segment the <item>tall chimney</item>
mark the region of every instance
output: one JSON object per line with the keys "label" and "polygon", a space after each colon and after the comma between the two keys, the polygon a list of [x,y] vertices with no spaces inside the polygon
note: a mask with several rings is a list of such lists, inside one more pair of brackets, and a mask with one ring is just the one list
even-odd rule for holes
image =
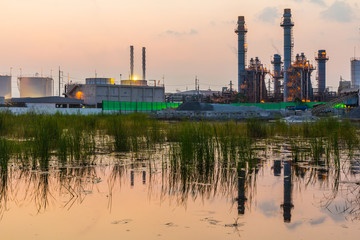
{"label": "tall chimney", "polygon": [[134,76],[133,73],[134,75],[134,47],[132,46],[130,46],[130,80],[133,80]]}
{"label": "tall chimney", "polygon": [[326,63],[329,59],[326,54],[326,51],[324,50],[319,50],[318,53],[316,60],[318,63],[318,91],[320,94],[324,93],[326,86]]}
{"label": "tall chimney", "polygon": [[294,25],[291,18],[291,9],[284,9],[283,19],[282,22],[280,26],[284,28],[284,102],[287,102],[288,94],[287,84],[288,82],[288,76],[287,72],[291,64],[292,54],[292,50],[294,43],[293,44],[292,28]]}
{"label": "tall chimney", "polygon": [[245,20],[244,16],[238,16],[237,28],[236,28],[235,32],[238,36],[238,92],[244,94],[245,92],[244,81],[245,83],[245,74],[246,54],[247,49],[246,44],[246,36],[247,30],[245,24]]}
{"label": "tall chimney", "polygon": [[142,49],[142,72],[143,74],[142,79],[145,80],[146,80],[146,49],[144,46]]}

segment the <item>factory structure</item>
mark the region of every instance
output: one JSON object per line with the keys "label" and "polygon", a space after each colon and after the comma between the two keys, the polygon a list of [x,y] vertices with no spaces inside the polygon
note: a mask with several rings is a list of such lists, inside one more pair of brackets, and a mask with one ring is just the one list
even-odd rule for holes
{"label": "factory structure", "polygon": [[354,88],[359,88],[360,86],[360,58],[355,58],[355,57],[351,59],[351,86]]}
{"label": "factory structure", "polygon": [[[238,92],[244,97],[245,101],[250,103],[273,102],[295,102],[297,101],[308,102],[316,100],[321,101],[327,100],[331,95],[326,87],[326,63],[329,59],[325,50],[319,50],[316,58],[318,71],[317,82],[318,88],[316,89],[312,86],[311,77],[315,68],[304,53],[297,54],[294,59],[293,54],[294,41],[293,34],[294,23],[292,19],[291,9],[284,9],[282,20],[280,25],[284,30],[284,46],[283,62],[280,54],[274,54],[272,62],[273,68],[272,72],[263,65],[258,57],[251,58],[248,65],[246,65],[246,56],[248,45],[246,41],[246,35],[248,31],[245,22],[245,16],[238,16],[237,27],[234,32],[238,35]],[[268,74],[273,80],[273,91],[270,93],[270,87],[267,88],[265,78]]]}
{"label": "factory structure", "polygon": [[11,85],[12,75],[0,75],[0,95],[1,99],[0,106],[6,103],[11,107],[68,108],[79,108],[83,107],[98,108],[102,108],[103,101],[112,102],[124,102],[147,103],[165,103],[165,89],[163,84],[160,84],[160,81],[150,80],[154,83],[151,86],[146,79],[146,48],[142,47],[142,79],[137,79],[134,74],[134,47],[130,45],[130,75],[128,80],[121,80],[121,84],[115,84],[114,78],[101,78],[97,77],[85,79],[85,83],[71,83],[65,84],[64,93],[61,93],[60,70],[59,71],[59,96],[54,96],[54,79],[51,77],[45,77],[37,75],[29,77],[20,75],[17,79],[17,84],[21,98],[11,98]]}
{"label": "factory structure", "polygon": [[136,79],[134,73],[134,47],[130,45],[130,79],[126,80],[121,80],[121,85],[116,85],[113,78],[87,78],[85,84],[74,83],[66,84],[65,87],[65,96],[69,98],[79,99],[83,100],[85,105],[101,108],[103,101],[126,102],[165,102],[165,90],[164,85],[158,83],[157,85],[154,79],[154,85],[148,85],[148,81],[146,79],[146,49],[142,47],[142,79]]}
{"label": "factory structure", "polygon": [[[294,44],[293,29],[295,25],[292,19],[291,9],[284,9],[280,25],[283,29],[283,55],[275,54],[271,57],[271,68],[267,68],[258,56],[247,59],[248,44],[246,38],[248,30],[244,16],[238,16],[236,31],[238,45],[238,80],[234,88],[230,80],[230,89],[223,87],[222,91],[200,90],[198,77],[195,78],[195,90],[165,94],[164,84],[159,81],[146,79],[146,48],[142,47],[142,75],[139,80],[134,73],[134,47],[130,45],[130,69],[128,79],[120,80],[120,84],[116,84],[114,78],[98,77],[86,78],[85,83],[69,82],[63,86],[65,91],[61,92],[61,76],[59,68],[59,97],[54,97],[54,79],[50,77],[44,77],[37,74],[31,77],[21,76],[16,79],[21,98],[11,98],[11,75],[0,75],[0,105],[5,105],[4,100],[11,106],[37,106],[61,108],[101,108],[107,110],[142,111],[154,111],[168,107],[175,108],[179,103],[191,102],[233,104],[257,104],[266,103],[271,105],[281,103],[281,109],[289,107],[288,103],[297,103],[301,102],[308,103],[312,108],[314,102],[333,102],[345,94],[347,102],[351,96],[352,106],[359,105],[359,99],[354,97],[356,92],[360,92],[360,58],[351,58],[351,81],[340,81],[338,94],[330,91],[326,86],[326,64],[329,58],[325,49],[318,50],[315,58],[316,66],[312,64],[308,57],[302,52],[295,54],[293,52]],[[316,87],[313,86],[312,75],[317,69]]]}

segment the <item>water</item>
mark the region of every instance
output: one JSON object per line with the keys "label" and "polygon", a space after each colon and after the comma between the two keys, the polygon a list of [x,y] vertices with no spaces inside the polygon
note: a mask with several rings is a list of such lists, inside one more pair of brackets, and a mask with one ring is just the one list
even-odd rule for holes
{"label": "water", "polygon": [[172,171],[166,163],[163,152],[146,154],[140,159],[131,160],[132,156],[99,155],[96,165],[86,166],[50,167],[48,172],[33,171],[28,169],[22,169],[15,165],[10,166],[7,174],[2,172],[0,182],[0,225],[1,239],[200,239],[357,239],[360,232],[360,176],[359,155],[350,160],[346,155],[341,156],[342,162],[340,167],[333,166],[329,168],[321,161],[315,164],[308,161],[297,163],[291,162],[291,153],[282,147],[280,152],[270,148],[257,154],[256,164],[238,171],[230,166],[219,169],[206,175],[198,181],[189,181],[187,174],[193,174],[190,168],[186,174]]}

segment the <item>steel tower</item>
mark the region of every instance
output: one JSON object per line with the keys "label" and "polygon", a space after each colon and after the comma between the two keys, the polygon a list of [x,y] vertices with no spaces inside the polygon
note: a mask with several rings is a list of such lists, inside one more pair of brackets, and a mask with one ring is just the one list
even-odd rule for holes
{"label": "steel tower", "polygon": [[287,102],[288,94],[287,84],[288,82],[288,72],[287,72],[291,64],[292,56],[292,49],[294,45],[293,42],[292,28],[294,25],[291,18],[291,9],[284,9],[284,12],[282,20],[281,25],[284,29],[284,102]]}

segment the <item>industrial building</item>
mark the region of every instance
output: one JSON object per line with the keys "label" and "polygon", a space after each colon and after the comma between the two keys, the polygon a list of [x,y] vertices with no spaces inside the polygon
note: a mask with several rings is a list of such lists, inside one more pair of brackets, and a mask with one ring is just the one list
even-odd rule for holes
{"label": "industrial building", "polygon": [[[293,49],[294,45],[293,30],[294,24],[292,17],[291,9],[284,9],[284,11],[280,25],[284,29],[283,42],[284,49],[283,60],[279,54],[274,54],[272,62],[273,68],[273,72],[265,68],[258,57],[249,61],[249,65],[246,67],[246,59],[247,47],[246,36],[248,29],[245,23],[245,16],[238,16],[237,26],[235,32],[238,36],[238,93],[242,96],[244,102],[258,103],[261,102],[284,102],[301,101],[306,102],[315,100],[320,101],[327,99],[335,94],[330,93],[326,87],[326,63],[329,59],[325,50],[319,50],[316,58],[318,70],[317,81],[318,87],[315,92],[313,86],[311,79],[311,75],[315,68],[311,63],[304,53],[298,54],[293,59]],[[270,88],[270,84],[265,83],[265,76],[272,76],[273,84],[273,92]]]}
{"label": "industrial building", "polygon": [[8,75],[0,75],[0,97],[9,98],[11,98],[11,79],[12,77]]}
{"label": "industrial building", "polygon": [[9,100],[8,101],[9,104],[13,106],[19,107],[40,108],[81,108],[84,102],[83,100],[67,98],[55,96],[50,96],[52,97],[46,97],[32,98],[28,97],[24,98],[13,98]]}
{"label": "industrial building", "polygon": [[286,86],[287,90],[287,97],[286,102],[300,101],[309,101],[313,99],[313,90],[311,80],[311,74],[314,69],[312,65],[303,53],[296,55],[295,61],[291,64],[287,71],[287,78],[288,78]]}
{"label": "industrial building", "polygon": [[67,84],[65,87],[65,96],[71,98],[80,99],[84,100],[84,104],[88,106],[92,106],[101,108],[103,100],[104,101],[133,102],[165,102],[165,90],[164,86],[156,83],[152,86],[148,85],[148,81],[146,79],[146,61],[145,48],[142,49],[142,71],[143,69],[142,79],[138,80],[134,77],[134,47],[130,45],[130,79],[126,80],[121,80],[121,84],[119,85],[114,84],[114,79],[110,78],[87,78],[85,84],[75,83]]}
{"label": "industrial building", "polygon": [[246,54],[247,50],[246,37],[247,29],[245,23],[245,16],[239,16],[238,18],[237,27],[234,32],[238,35],[238,87],[239,93],[243,96],[246,101],[255,103],[260,102],[265,100],[267,95],[265,84],[265,76],[269,73],[266,69],[261,62],[257,56],[255,59],[251,58],[250,62],[248,67],[246,67]]}
{"label": "industrial building", "polygon": [[355,58],[355,57],[351,59],[351,83],[352,87],[360,87],[360,58]]}

